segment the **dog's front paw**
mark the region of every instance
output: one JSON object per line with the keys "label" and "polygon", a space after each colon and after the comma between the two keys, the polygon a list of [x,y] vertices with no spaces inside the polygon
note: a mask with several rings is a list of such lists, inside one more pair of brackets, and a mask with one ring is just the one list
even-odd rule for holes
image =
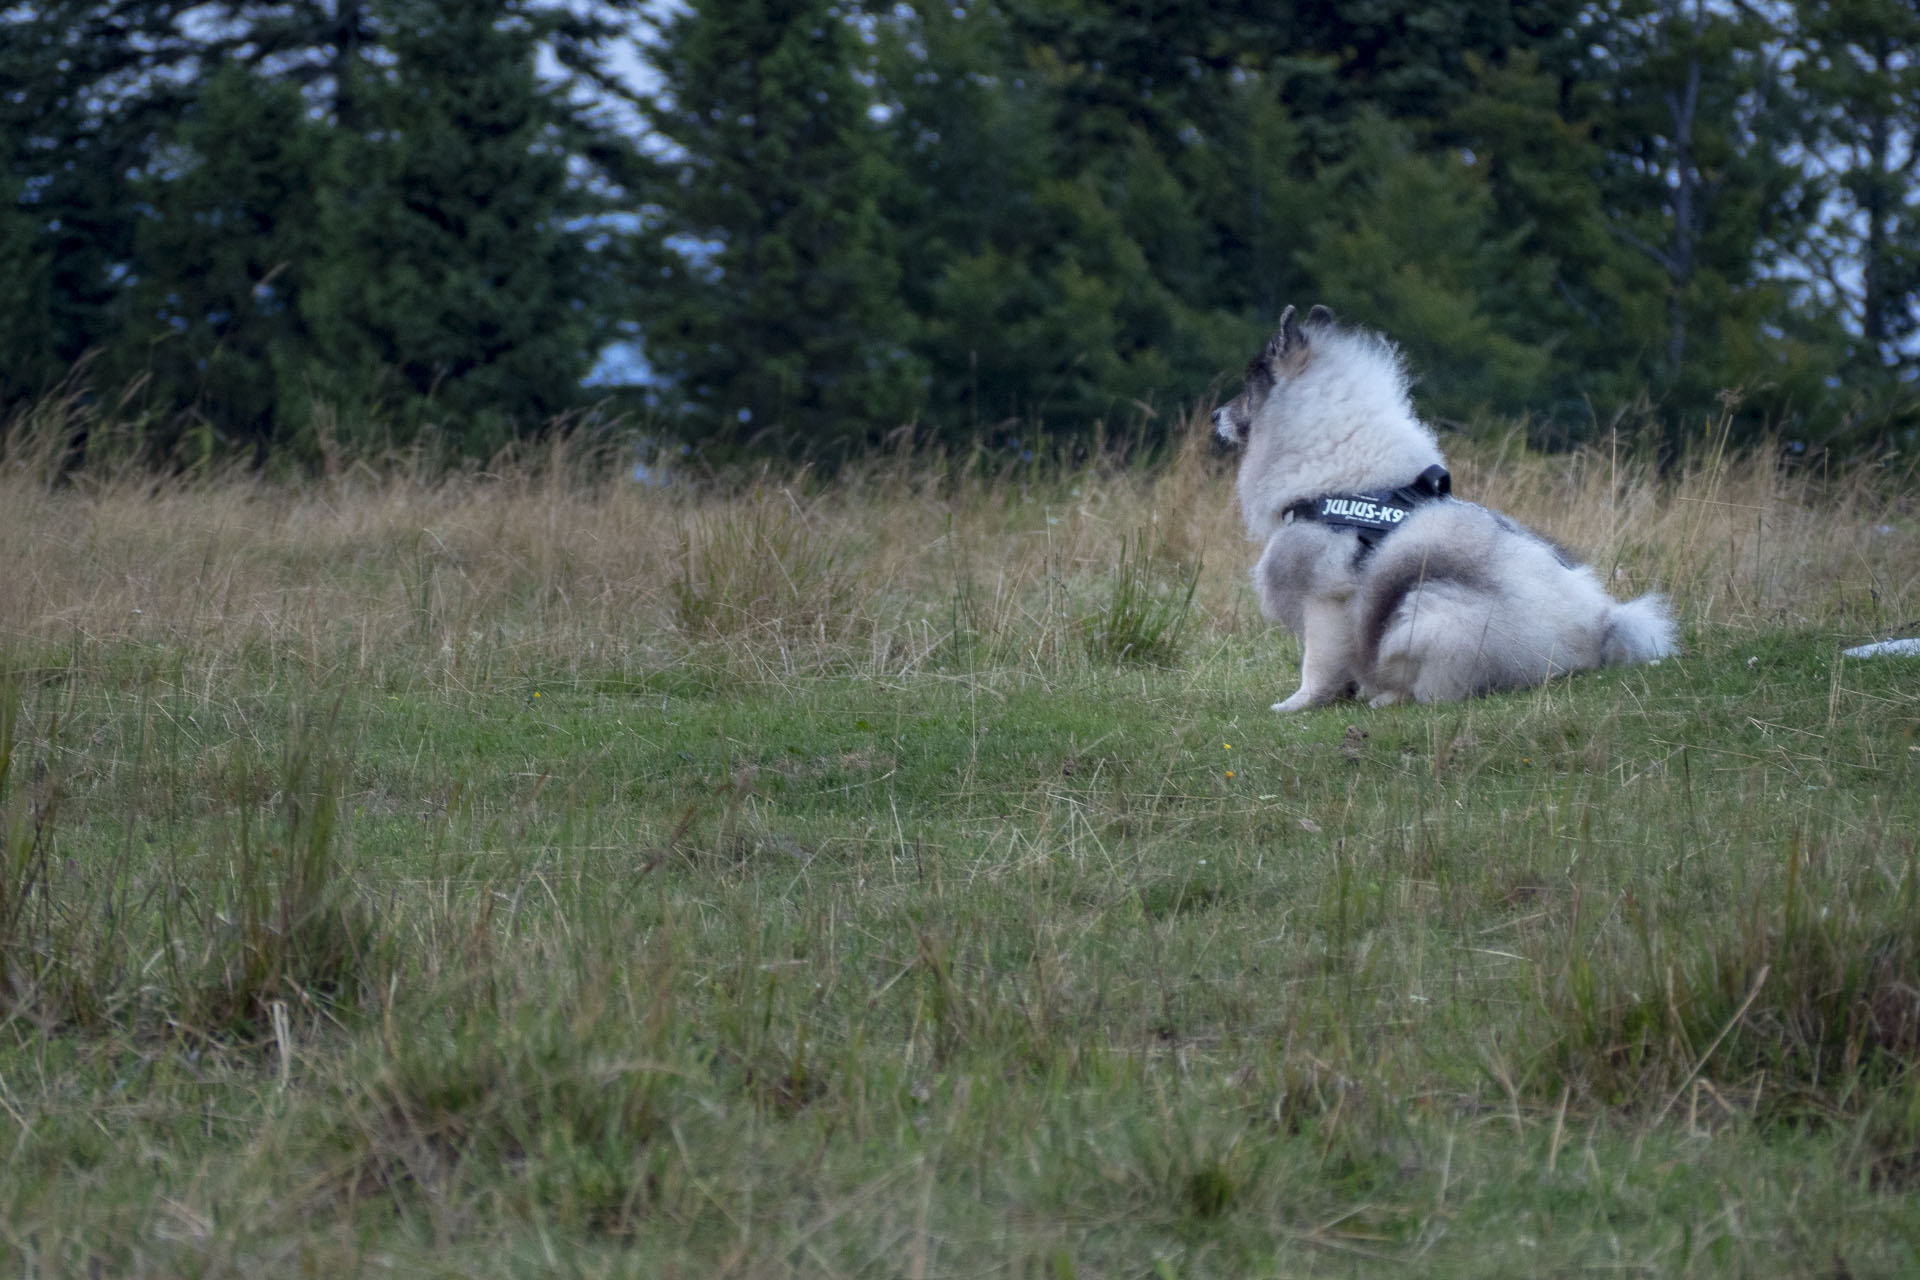
{"label": "dog's front paw", "polygon": [[1284,700],[1271,705],[1272,712],[1287,713],[1310,708],[1322,700],[1311,695],[1307,689],[1303,688]]}

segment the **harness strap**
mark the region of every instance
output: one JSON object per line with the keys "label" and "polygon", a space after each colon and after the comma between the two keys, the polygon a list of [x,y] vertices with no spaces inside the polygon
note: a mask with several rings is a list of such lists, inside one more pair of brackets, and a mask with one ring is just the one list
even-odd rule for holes
{"label": "harness strap", "polygon": [[1444,466],[1436,464],[1427,468],[1408,484],[1389,489],[1364,492],[1327,494],[1292,504],[1282,512],[1282,524],[1291,524],[1298,519],[1355,529],[1360,541],[1359,558],[1364,558],[1382,538],[1395,529],[1420,505],[1450,497],[1451,477]]}

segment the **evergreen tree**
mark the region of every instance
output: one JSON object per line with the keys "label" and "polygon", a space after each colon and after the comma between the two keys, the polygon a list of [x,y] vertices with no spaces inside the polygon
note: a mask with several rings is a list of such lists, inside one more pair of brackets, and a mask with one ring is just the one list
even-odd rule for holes
{"label": "evergreen tree", "polygon": [[699,438],[719,442],[763,439],[806,450],[855,443],[910,419],[923,401],[922,370],[912,354],[912,316],[901,300],[894,237],[879,208],[891,180],[871,92],[855,79],[861,44],[849,11],[826,0],[701,2],[665,23],[655,53],[663,81],[655,125],[674,147],[648,197],[659,211],[650,231],[663,250],[661,276],[640,298],[649,360],[671,380],[667,394]]}
{"label": "evergreen tree", "polygon": [[[1507,258],[1518,237],[1497,225],[1484,179],[1462,170],[1445,127],[1447,106],[1471,94],[1471,69],[1533,46],[1563,57],[1572,5],[1563,1],[1519,7],[1464,0],[1442,6],[1346,4],[1305,8],[1165,2],[1114,12],[1069,0],[1006,0],[1007,25],[1021,51],[1005,65],[1026,68],[1047,90],[1053,171],[1071,174],[1137,249],[1137,256],[1108,254],[1109,263],[1139,262],[1139,276],[1108,282],[1132,307],[1111,335],[1131,367],[1162,370],[1157,396],[1129,389],[1135,398],[1189,401],[1243,357],[1287,301],[1328,300],[1359,321],[1392,326],[1415,351],[1434,354],[1450,410],[1489,404],[1517,410],[1539,396],[1547,362],[1540,347],[1479,293],[1512,293],[1525,277],[1543,278],[1537,259],[1518,271]],[[1410,197],[1439,200],[1441,217],[1401,202]],[[1113,374],[1092,360],[1090,370],[1115,386]],[[1406,122],[1392,130],[1379,126],[1383,114]]]}
{"label": "evergreen tree", "polygon": [[1588,9],[1580,26],[1581,49],[1569,59],[1517,55],[1498,65],[1476,64],[1474,89],[1456,108],[1442,132],[1470,153],[1490,186],[1495,234],[1514,245],[1509,283],[1482,291],[1490,314],[1504,317],[1509,336],[1530,336],[1550,351],[1544,408],[1558,437],[1650,392],[1660,399],[1670,431],[1717,413],[1721,389],[1747,392],[1746,429],[1816,411],[1821,392],[1807,371],[1819,352],[1819,328],[1791,304],[1793,290],[1766,269],[1804,229],[1808,208],[1800,175],[1786,162],[1794,119],[1775,68],[1779,34],[1752,12],[1664,2]]}
{"label": "evergreen tree", "polygon": [[358,90],[365,76],[367,55],[380,49],[382,41],[375,24],[375,0],[227,0],[223,35],[210,46],[209,53],[221,58],[243,58],[256,69],[273,68],[273,79],[299,88],[310,104],[318,107],[329,121],[348,132],[360,132],[367,124],[359,105]]}
{"label": "evergreen tree", "polygon": [[901,301],[916,317],[910,334],[928,377],[922,423],[956,440],[1028,416],[1034,391],[1058,375],[1057,351],[1037,343],[1026,330],[1050,298],[1029,252],[1041,186],[1053,175],[1053,147],[1041,95],[1011,64],[1009,34],[995,9],[927,4],[880,25],[878,80],[886,112],[889,178],[879,212],[897,231]]}
{"label": "evergreen tree", "polygon": [[1658,333],[1665,286],[1656,262],[1617,234],[1601,187],[1611,161],[1596,132],[1605,108],[1605,82],[1593,68],[1552,69],[1534,55],[1519,55],[1499,65],[1477,64],[1474,88],[1449,117],[1445,127],[1486,183],[1490,201],[1490,236],[1507,246],[1508,261],[1480,280],[1478,292],[1509,334],[1549,354],[1543,385],[1529,404],[1552,438],[1564,440],[1590,427],[1595,415],[1637,398],[1649,386],[1649,334]]}
{"label": "evergreen tree", "polygon": [[53,337],[47,319],[52,311],[52,277],[49,251],[40,216],[30,204],[23,203],[18,181],[9,174],[0,174],[0,425],[4,425],[15,407],[46,390],[63,370],[55,355]]}
{"label": "evergreen tree", "polygon": [[1063,163],[1077,173],[1130,146],[1138,132],[1162,154],[1174,154],[1193,136],[1213,137],[1214,123],[1225,106],[1221,91],[1236,73],[1265,70],[1278,51],[1286,49],[1292,19],[1286,8],[1240,0],[1158,0],[1123,7],[1076,0],[1002,0],[1000,9],[1024,64],[1049,86],[1054,102],[1052,127],[1063,148]]}
{"label": "evergreen tree", "polygon": [[233,64],[207,78],[184,118],[163,170],[143,179],[141,195],[154,214],[139,227],[128,321],[108,367],[122,383],[145,366],[151,402],[168,408],[171,430],[152,444],[164,450],[182,430],[196,424],[227,445],[252,449],[258,462],[277,441],[285,414],[303,395],[307,334],[301,318],[301,294],[320,251],[315,186],[328,136],[309,119],[298,91]]}
{"label": "evergreen tree", "polygon": [[1034,425],[1078,431],[1103,423],[1170,420],[1252,341],[1208,296],[1216,274],[1215,243],[1196,189],[1169,168],[1146,129],[1119,127],[1117,151],[1076,168],[1076,147],[1058,126],[1065,109],[1056,76],[1034,67],[1013,26],[991,7],[962,10],[927,3],[882,29],[880,81],[887,98],[897,179],[885,210],[900,231],[904,297],[919,315],[915,341],[930,378],[926,419],[952,437],[987,432],[1022,439]]}
{"label": "evergreen tree", "polygon": [[443,426],[468,452],[485,453],[580,402],[579,386],[605,328],[583,221],[598,207],[568,181],[564,105],[534,77],[537,28],[518,0],[397,0],[379,10],[381,37],[394,65],[346,84],[366,132],[339,134],[326,165],[318,217],[321,252],[298,304],[313,339],[316,395],[345,411],[340,420],[351,429],[377,428],[403,440],[429,420]]}
{"label": "evergreen tree", "polygon": [[[1284,104],[1272,75],[1247,73],[1228,84],[1214,135],[1182,151],[1182,169],[1201,216],[1207,220],[1206,239],[1217,265],[1209,293],[1213,305],[1250,324],[1252,332],[1242,335],[1241,345],[1264,340],[1285,306],[1336,284],[1319,280],[1306,264],[1306,255],[1321,225],[1338,222],[1339,210],[1330,208],[1306,128]],[[1341,305],[1351,312],[1352,302],[1341,298]]]}
{"label": "evergreen tree", "polygon": [[1472,93],[1479,71],[1523,57],[1556,74],[1569,71],[1578,59],[1583,37],[1582,26],[1599,7],[1580,0],[1529,0],[1525,3],[1501,3],[1496,0],[1338,0],[1334,3],[1285,7],[1276,71],[1286,101],[1301,117],[1331,124],[1318,130],[1316,138],[1337,148],[1320,154],[1335,159],[1347,125],[1368,111],[1403,123],[1423,137],[1441,135],[1452,111]]}
{"label": "evergreen tree", "polygon": [[[1910,372],[1916,362],[1915,335],[1920,332],[1920,203],[1915,180],[1920,174],[1920,15],[1911,4],[1882,0],[1812,0],[1798,5],[1798,58],[1791,73],[1808,110],[1804,160],[1813,170],[1818,192],[1830,200],[1818,227],[1803,243],[1801,256],[1820,291],[1843,308],[1859,339],[1855,364],[1867,373]],[[1871,433],[1888,409],[1866,404],[1859,424]],[[1883,377],[1883,394],[1893,393],[1898,383]]]}
{"label": "evergreen tree", "polygon": [[[631,0],[615,0],[597,17],[510,0],[481,4],[308,0],[223,5],[220,23],[188,23],[171,0],[51,0],[0,15],[1,148],[0,258],[21,323],[1,327],[0,402],[38,393],[88,350],[103,349],[94,376],[122,384],[140,377],[164,447],[191,423],[210,441],[264,451],[303,433],[311,391],[347,410],[379,407],[402,436],[432,412],[483,450],[579,401],[578,383],[607,327],[607,279],[626,262],[604,216],[619,193],[616,168],[630,179],[634,144],[569,104],[582,81],[611,86],[599,47]],[[535,59],[553,53],[563,75],[537,79]]]}
{"label": "evergreen tree", "polygon": [[861,8],[855,0],[700,2],[656,28],[662,81],[647,151],[578,95],[634,99],[605,64],[606,40],[654,11],[640,0],[563,7],[533,0],[231,0],[209,24],[171,0],[47,0],[0,16],[0,411],[51,386],[87,351],[101,383],[145,385],[163,448],[182,432],[263,455],[303,436],[315,397],[396,440],[433,420],[481,452],[579,402],[579,379],[616,325],[641,328],[666,408],[697,438],[837,452],[915,418],[952,436],[1161,421],[1239,365],[1283,304],[1317,301],[1393,333],[1423,371],[1426,401],[1445,417],[1491,410],[1589,422],[1651,389],[1671,422],[1700,420],[1725,386],[1748,391],[1744,422],[1812,431],[1842,416],[1865,441],[1907,422],[1920,314],[1920,97],[1912,7],[1881,0],[1808,0],[1791,8],[1658,0],[1319,4],[982,0]]}
{"label": "evergreen tree", "polygon": [[179,72],[190,64],[196,49],[175,26],[176,5],[165,0],[47,0],[0,12],[0,194],[8,198],[0,244],[8,266],[21,272],[8,287],[19,305],[37,307],[8,321],[16,338],[0,354],[0,406],[37,394],[56,381],[85,353],[114,341],[124,314],[124,291],[132,275],[135,238],[143,213],[135,197],[135,181],[155,162],[189,93]]}
{"label": "evergreen tree", "polygon": [[1462,419],[1490,410],[1507,415],[1522,414],[1541,401],[1551,347],[1503,331],[1501,280],[1526,293],[1546,287],[1541,262],[1522,253],[1520,233],[1497,233],[1483,164],[1467,165],[1457,153],[1418,154],[1405,128],[1373,117],[1361,120],[1348,159],[1324,173],[1318,185],[1323,219],[1299,256],[1317,297],[1338,299],[1345,316],[1397,336],[1421,377],[1424,409],[1432,415]]}
{"label": "evergreen tree", "polygon": [[1662,286],[1642,297],[1627,319],[1643,334],[1659,336],[1646,344],[1640,367],[1674,402],[1670,428],[1685,414],[1703,418],[1722,389],[1743,389],[1753,395],[1748,422],[1756,428],[1769,415],[1764,390],[1777,373],[1763,351],[1762,334],[1781,322],[1788,308],[1788,289],[1763,271],[1762,250],[1801,231],[1796,174],[1783,160],[1778,118],[1785,107],[1769,49],[1777,33],[1753,13],[1709,10],[1702,0],[1660,0],[1647,8],[1627,11],[1600,34],[1610,58],[1604,113],[1595,122],[1595,133],[1607,156],[1599,195],[1612,233],[1658,268]]}

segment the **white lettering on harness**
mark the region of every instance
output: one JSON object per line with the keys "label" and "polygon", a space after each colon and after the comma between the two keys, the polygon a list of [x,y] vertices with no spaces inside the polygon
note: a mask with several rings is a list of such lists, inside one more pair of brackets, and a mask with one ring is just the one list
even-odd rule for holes
{"label": "white lettering on harness", "polygon": [[1378,504],[1370,501],[1358,501],[1342,498],[1328,498],[1323,501],[1321,516],[1335,518],[1374,521],[1396,524],[1402,521],[1408,513],[1405,509],[1395,506]]}

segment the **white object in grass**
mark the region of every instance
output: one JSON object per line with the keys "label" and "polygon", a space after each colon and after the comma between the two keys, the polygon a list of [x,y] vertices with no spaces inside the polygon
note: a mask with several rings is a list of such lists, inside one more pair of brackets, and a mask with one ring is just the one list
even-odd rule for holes
{"label": "white object in grass", "polygon": [[1843,656],[1851,658],[1860,658],[1882,656],[1920,656],[1920,636],[1883,641],[1862,645],[1843,650]]}

